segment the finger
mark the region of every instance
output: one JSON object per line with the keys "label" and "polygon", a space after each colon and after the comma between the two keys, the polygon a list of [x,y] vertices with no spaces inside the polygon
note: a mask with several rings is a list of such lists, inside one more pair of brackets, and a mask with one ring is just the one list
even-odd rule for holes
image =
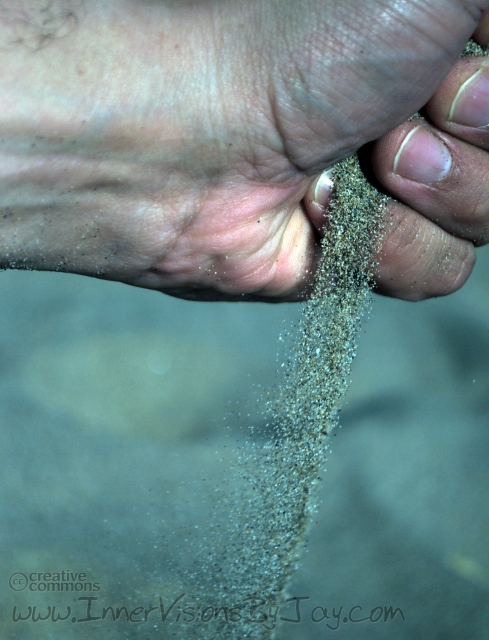
{"label": "finger", "polygon": [[303,202],[306,213],[317,231],[322,234],[324,228],[327,223],[328,215],[328,208],[334,190],[333,173],[333,169],[329,169],[321,173],[316,179],[311,182]]}
{"label": "finger", "polygon": [[421,120],[413,120],[397,128],[374,145],[372,155],[372,165],[377,178],[390,193],[417,212],[430,219],[447,232],[472,241],[479,246],[489,241],[489,154],[438,130]]}
{"label": "finger", "polygon": [[426,105],[425,112],[433,124],[439,129],[482,149],[489,150],[489,57],[468,57],[462,59],[455,64],[435,94]]}
{"label": "finger", "polygon": [[473,35],[473,40],[483,47],[487,47],[489,43],[489,11],[485,11]]}
{"label": "finger", "polygon": [[[390,200],[386,209],[384,230],[381,249],[375,257],[378,264],[375,281],[377,291],[393,297],[413,301],[450,294],[463,285],[471,273],[475,260],[475,249],[471,242],[455,237],[424,216],[400,203]],[[328,176],[320,176],[312,183],[304,200],[305,209],[319,232],[323,231],[329,215],[328,204],[331,198]]]}
{"label": "finger", "polygon": [[378,291],[387,295],[411,301],[417,301],[432,297],[447,295],[459,289],[467,280],[475,263],[475,250],[473,244],[468,241],[457,238],[444,231],[434,223],[401,203],[393,201],[387,204],[384,235],[381,249],[377,256],[378,267],[375,279]]}

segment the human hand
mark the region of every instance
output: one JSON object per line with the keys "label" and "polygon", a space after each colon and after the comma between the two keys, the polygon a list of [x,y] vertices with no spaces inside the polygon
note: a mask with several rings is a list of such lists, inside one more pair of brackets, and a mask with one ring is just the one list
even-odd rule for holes
{"label": "human hand", "polygon": [[[57,12],[51,23],[60,26],[47,38],[35,9],[21,19],[7,7],[0,15],[3,42],[2,111],[0,115],[0,176],[3,196],[1,266],[69,271],[116,280],[192,299],[246,299],[272,301],[300,299],[309,288],[319,252],[318,235],[323,210],[310,202],[321,170],[384,135],[373,147],[372,164],[380,183],[403,203],[390,204],[377,281],[379,289],[393,296],[414,299],[450,293],[466,280],[474,263],[474,244],[486,243],[489,211],[488,200],[489,139],[486,129],[448,121],[452,102],[466,79],[489,63],[480,59],[455,61],[489,3],[454,0],[411,2],[342,0],[227,3],[70,2],[49,3]],[[426,110],[431,122],[406,141],[407,162],[398,159],[398,151],[419,122],[401,123],[428,101]],[[432,159],[423,164],[420,154],[429,144],[428,129],[441,141],[442,163],[436,176]],[[474,37],[487,44],[486,17]]]}

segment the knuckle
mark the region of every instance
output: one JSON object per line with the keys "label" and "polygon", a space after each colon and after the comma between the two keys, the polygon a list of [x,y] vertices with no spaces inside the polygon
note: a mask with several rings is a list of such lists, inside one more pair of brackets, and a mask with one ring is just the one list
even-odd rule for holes
{"label": "knuckle", "polygon": [[392,205],[387,215],[383,246],[379,260],[378,287],[386,294],[406,300],[415,301],[447,295],[456,291],[467,281],[475,263],[475,250],[472,242],[452,236],[421,216],[400,205]]}
{"label": "knuckle", "polygon": [[448,295],[460,289],[467,280],[471,273],[475,263],[475,252],[473,244],[471,242],[448,236],[447,238],[440,239],[439,245],[433,255],[433,259],[429,267],[429,272],[426,279],[428,285],[425,292],[425,297],[436,297]]}

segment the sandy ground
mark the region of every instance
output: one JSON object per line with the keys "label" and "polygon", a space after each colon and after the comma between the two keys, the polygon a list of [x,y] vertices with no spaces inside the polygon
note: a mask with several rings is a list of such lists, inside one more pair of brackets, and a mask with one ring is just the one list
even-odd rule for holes
{"label": "sandy ground", "polygon": [[[226,492],[239,496],[239,481],[232,476],[237,444],[245,438],[250,424],[261,424],[264,389],[276,384],[278,335],[299,318],[299,306],[188,303],[117,284],[63,274],[0,273],[0,460],[0,637],[4,640],[122,638],[212,637],[202,624],[176,625],[169,631],[153,611],[144,624],[139,610],[130,623],[58,621],[13,622],[13,607],[25,616],[35,604],[43,616],[54,603],[65,616],[69,605],[81,620],[79,597],[96,597],[107,606],[148,607],[162,596],[166,608],[185,590],[173,613],[191,603],[192,575],[218,580],[204,557],[214,535],[226,543],[211,510],[226,502]],[[375,296],[372,315],[361,338],[350,390],[322,477],[318,506],[303,555],[288,594],[293,599],[277,614],[283,618],[296,619],[298,605],[302,622],[282,621],[277,636],[281,640],[315,640],[321,638],[486,640],[489,627],[489,251],[481,249],[476,270],[467,286],[452,297],[412,305]],[[100,585],[100,591],[54,595],[31,589],[61,571],[86,574],[85,582]],[[383,613],[398,608],[394,621]]]}

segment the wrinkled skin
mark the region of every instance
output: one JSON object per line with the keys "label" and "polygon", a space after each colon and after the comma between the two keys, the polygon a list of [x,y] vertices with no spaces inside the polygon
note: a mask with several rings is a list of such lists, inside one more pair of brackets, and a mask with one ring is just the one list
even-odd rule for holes
{"label": "wrinkled skin", "polygon": [[[0,167],[2,222],[0,253],[2,266],[67,271],[112,279],[192,299],[242,299],[272,301],[301,299],[309,288],[318,256],[321,219],[309,196],[321,171],[372,141],[371,162],[379,183],[399,201],[388,206],[389,225],[379,257],[378,289],[386,294],[412,300],[451,293],[465,282],[475,262],[475,246],[487,242],[489,223],[489,132],[449,122],[450,104],[465,80],[487,62],[457,59],[470,35],[487,44],[489,0],[258,0],[100,1],[40,2],[0,2],[0,40],[2,48],[0,131]],[[424,185],[398,176],[393,170],[397,151],[414,125],[406,119],[424,105],[430,128],[449,150],[453,163],[444,179]]]}

